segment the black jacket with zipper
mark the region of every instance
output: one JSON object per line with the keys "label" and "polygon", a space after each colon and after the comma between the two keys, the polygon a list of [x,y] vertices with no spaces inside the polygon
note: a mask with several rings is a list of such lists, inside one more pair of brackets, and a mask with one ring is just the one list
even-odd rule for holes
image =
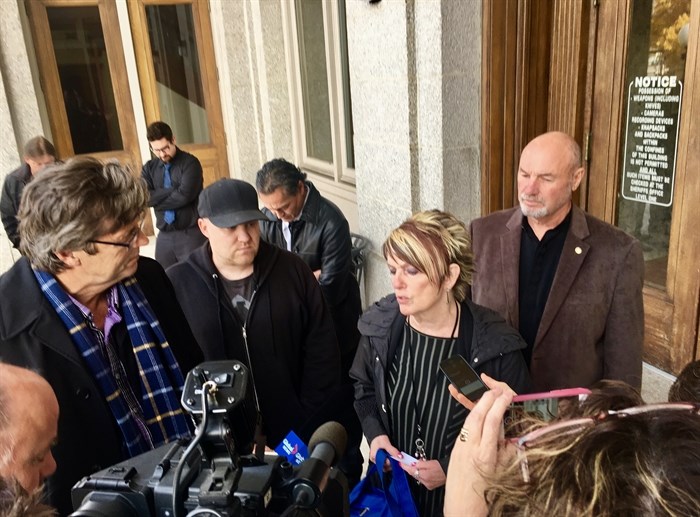
{"label": "black jacket with zipper", "polygon": [[[384,434],[393,436],[388,413],[389,403],[387,394],[386,379],[402,337],[406,319],[400,312],[396,297],[392,294],[378,301],[363,314],[358,326],[362,336],[356,357],[349,375],[355,380],[355,407],[368,443],[378,436]],[[462,314],[469,312],[472,317],[471,333],[467,329],[467,318],[461,317],[457,346],[458,353],[463,356],[477,373],[484,373],[497,380],[505,382],[518,393],[526,393],[532,388],[529,374],[521,352],[526,346],[521,336],[494,311],[466,300],[461,303]],[[446,473],[451,446],[439,460]],[[446,391],[444,397],[451,397]]]}
{"label": "black jacket with zipper", "polygon": [[18,228],[19,223],[17,216],[22,193],[25,186],[31,181],[32,177],[31,168],[25,163],[6,176],[4,181],[0,198],[0,216],[6,233],[14,248],[19,249],[20,238]]}
{"label": "black jacket with zipper", "polygon": [[302,260],[261,240],[254,264],[254,292],[245,325],[241,325],[227,296],[212,260],[211,246],[207,243],[193,252],[186,261],[176,264],[167,270],[187,319],[207,360],[236,359],[251,367],[260,405],[268,445],[274,447],[293,429],[306,443],[317,426],[333,416],[327,402],[340,384],[340,355],[331,317],[316,279]]}
{"label": "black jacket with zipper", "polygon": [[[354,274],[354,268],[352,264],[352,242],[348,222],[342,212],[334,203],[323,197],[309,180],[304,183],[310,192],[298,220],[290,223],[292,246],[291,251],[302,259],[313,271],[322,270],[318,280],[332,315],[341,351],[343,376],[346,378],[356,352],[360,336],[356,326],[362,310],[359,286]],[[260,221],[261,236],[265,241],[287,250],[282,228],[282,220],[278,219],[269,209],[262,209],[270,221]]]}

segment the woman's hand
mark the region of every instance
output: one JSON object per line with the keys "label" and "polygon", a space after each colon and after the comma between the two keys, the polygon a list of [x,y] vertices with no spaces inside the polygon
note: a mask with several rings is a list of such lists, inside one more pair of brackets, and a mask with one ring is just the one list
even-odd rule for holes
{"label": "woman's hand", "polygon": [[[509,388],[505,391],[496,386],[483,395],[473,407],[465,422],[451,454],[446,485],[446,493],[444,509],[445,516],[463,516],[467,508],[472,516],[488,516],[488,507],[484,498],[485,483],[481,473],[489,475],[494,472],[498,462],[499,442],[501,436],[503,416],[515,393]],[[493,380],[485,376],[484,381]]]}
{"label": "woman's hand", "polygon": [[[504,393],[509,392],[514,396],[517,394],[504,382],[498,381],[483,373],[482,372],[481,378],[486,385],[490,390],[499,389]],[[466,408],[471,411],[478,401],[474,402],[472,401],[459,391],[454,385],[449,384],[448,389],[453,398]]]}
{"label": "woman's hand", "polygon": [[[379,449],[383,449],[387,452],[389,456],[401,456],[401,452],[391,444],[388,435],[378,435],[370,442],[370,454],[369,452],[370,461],[376,462],[376,454]],[[391,470],[390,462],[386,460],[382,470],[386,471]]]}
{"label": "woman's hand", "polygon": [[446,476],[440,464],[437,460],[429,460],[427,461],[418,461],[412,465],[407,465],[403,463],[400,463],[402,469],[415,479],[419,484],[423,484],[429,491],[444,485],[446,481]]}

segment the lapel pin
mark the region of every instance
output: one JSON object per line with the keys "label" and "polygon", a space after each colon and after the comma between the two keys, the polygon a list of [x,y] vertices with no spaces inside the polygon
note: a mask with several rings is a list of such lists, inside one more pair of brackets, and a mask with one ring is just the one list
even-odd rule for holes
{"label": "lapel pin", "polygon": [[575,252],[578,256],[579,255],[582,253],[582,248],[578,246],[575,248]]}

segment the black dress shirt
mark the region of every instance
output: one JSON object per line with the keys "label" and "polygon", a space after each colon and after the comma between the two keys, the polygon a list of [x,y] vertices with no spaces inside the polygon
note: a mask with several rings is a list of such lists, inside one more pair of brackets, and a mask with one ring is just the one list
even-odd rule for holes
{"label": "black dress shirt", "polygon": [[571,220],[571,210],[564,219],[557,227],[546,232],[540,241],[528,223],[527,218],[523,218],[520,251],[519,276],[519,329],[520,333],[527,344],[527,348],[522,351],[526,362],[529,366],[538,329],[556,271]]}

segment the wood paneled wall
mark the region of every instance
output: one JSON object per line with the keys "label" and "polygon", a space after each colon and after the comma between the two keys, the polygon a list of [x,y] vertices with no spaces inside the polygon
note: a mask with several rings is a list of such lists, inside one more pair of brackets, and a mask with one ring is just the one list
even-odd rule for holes
{"label": "wood paneled wall", "polygon": [[482,101],[482,214],[513,206],[517,202],[516,177],[519,154],[527,142],[536,136],[549,130],[561,130],[573,135],[583,145],[586,102],[586,76],[589,45],[590,4],[576,0],[483,0],[483,60],[482,79],[484,87]]}

